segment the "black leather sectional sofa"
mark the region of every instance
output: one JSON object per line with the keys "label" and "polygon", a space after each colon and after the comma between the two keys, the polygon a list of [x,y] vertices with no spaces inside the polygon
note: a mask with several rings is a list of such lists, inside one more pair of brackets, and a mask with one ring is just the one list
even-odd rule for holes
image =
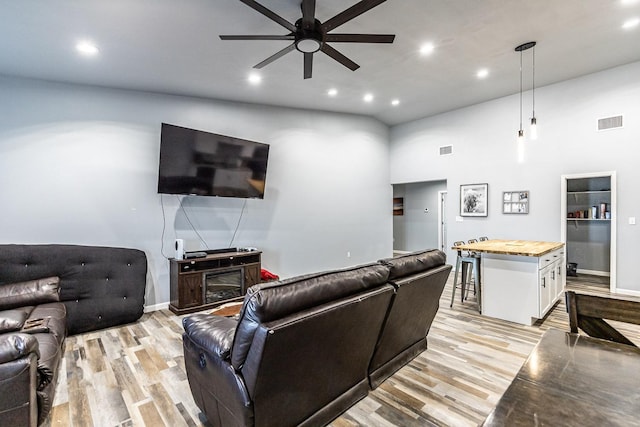
{"label": "black leather sectional sofa", "polygon": [[136,321],[143,314],[147,267],[145,252],[134,249],[70,245],[0,245],[0,426],[34,426],[43,422],[50,411],[53,401],[59,364],[63,354],[63,344],[66,336]]}
{"label": "black leather sectional sofa", "polygon": [[183,342],[188,379],[195,402],[213,426],[317,426],[327,424],[367,394],[427,347],[426,337],[439,306],[439,299],[451,269],[445,262],[445,253],[431,249],[348,269],[312,274],[276,282],[258,284],[248,289],[238,320],[201,313],[183,319],[184,329]]}

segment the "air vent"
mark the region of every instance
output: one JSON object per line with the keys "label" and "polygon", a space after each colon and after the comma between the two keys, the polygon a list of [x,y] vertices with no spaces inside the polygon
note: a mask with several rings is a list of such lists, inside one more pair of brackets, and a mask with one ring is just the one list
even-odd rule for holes
{"label": "air vent", "polygon": [[606,118],[598,119],[598,131],[600,131],[619,128],[623,127],[623,115],[608,117]]}
{"label": "air vent", "polygon": [[452,145],[447,145],[449,146],[441,146],[439,149],[440,156],[441,155],[447,155],[452,154]]}

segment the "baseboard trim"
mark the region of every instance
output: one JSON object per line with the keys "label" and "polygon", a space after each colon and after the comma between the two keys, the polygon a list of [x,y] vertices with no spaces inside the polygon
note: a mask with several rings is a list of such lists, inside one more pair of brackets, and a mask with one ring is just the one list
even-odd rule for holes
{"label": "baseboard trim", "polygon": [[610,277],[610,272],[604,271],[589,270],[583,269],[577,269],[577,273],[605,277]]}
{"label": "baseboard trim", "polygon": [[162,303],[153,305],[148,305],[144,306],[144,312],[147,313],[160,310],[168,309],[169,304],[167,301],[166,303]]}

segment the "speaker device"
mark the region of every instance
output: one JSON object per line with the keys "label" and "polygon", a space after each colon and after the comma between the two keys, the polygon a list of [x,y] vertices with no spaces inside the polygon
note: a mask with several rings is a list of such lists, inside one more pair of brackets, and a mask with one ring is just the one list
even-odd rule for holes
{"label": "speaker device", "polygon": [[176,239],[175,242],[175,259],[178,260],[183,260],[184,258],[184,240],[182,239]]}

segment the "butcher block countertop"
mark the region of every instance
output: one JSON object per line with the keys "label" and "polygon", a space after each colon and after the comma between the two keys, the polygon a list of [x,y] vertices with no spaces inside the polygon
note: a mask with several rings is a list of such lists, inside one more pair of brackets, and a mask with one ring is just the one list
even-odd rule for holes
{"label": "butcher block countertop", "polygon": [[563,247],[565,243],[557,242],[534,241],[522,240],[509,240],[494,239],[485,241],[457,246],[452,247],[453,250],[463,250],[496,254],[539,257],[555,250]]}

